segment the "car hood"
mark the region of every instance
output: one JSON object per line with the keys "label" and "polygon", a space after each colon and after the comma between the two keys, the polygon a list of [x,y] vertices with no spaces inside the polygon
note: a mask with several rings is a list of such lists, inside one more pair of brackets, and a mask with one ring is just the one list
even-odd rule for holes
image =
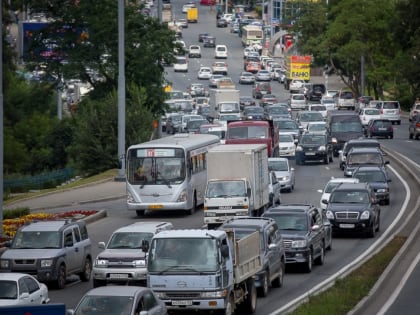
{"label": "car hood", "polygon": [[2,254],[1,258],[4,259],[37,259],[50,258],[60,256],[62,251],[64,254],[64,249],[47,249],[43,248],[45,249],[8,249]]}
{"label": "car hood", "polygon": [[99,260],[100,259],[127,258],[140,259],[144,259],[145,257],[145,253],[140,249],[106,249],[98,255]]}
{"label": "car hood", "polygon": [[289,230],[291,231],[285,230],[281,230],[281,234],[283,239],[286,240],[302,240],[306,239],[307,231],[303,231]]}
{"label": "car hood", "polygon": [[282,177],[288,176],[290,177],[291,175],[289,171],[274,171],[275,174],[277,178],[278,179]]}
{"label": "car hood", "polygon": [[380,189],[387,188],[389,187],[388,183],[384,182],[369,182],[369,185],[376,190],[376,189]]}
{"label": "car hood", "polygon": [[328,205],[326,210],[337,211],[361,211],[368,210],[369,208],[369,204],[360,203],[354,204],[356,203],[331,203],[331,201]]}

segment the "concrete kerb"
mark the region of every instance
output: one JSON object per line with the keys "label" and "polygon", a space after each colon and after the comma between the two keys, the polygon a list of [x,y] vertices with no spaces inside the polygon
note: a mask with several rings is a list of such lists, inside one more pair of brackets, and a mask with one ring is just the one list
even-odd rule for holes
{"label": "concrete kerb", "polygon": [[105,217],[107,217],[107,213],[106,210],[99,210],[98,212],[92,215],[86,217],[80,220],[86,221],[84,222],[87,224],[89,224]]}

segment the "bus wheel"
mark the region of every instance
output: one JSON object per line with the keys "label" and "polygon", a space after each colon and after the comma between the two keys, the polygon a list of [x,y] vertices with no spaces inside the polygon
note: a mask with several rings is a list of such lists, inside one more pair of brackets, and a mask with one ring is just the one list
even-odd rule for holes
{"label": "bus wheel", "polygon": [[136,211],[137,216],[141,217],[139,216],[144,216],[145,210],[136,210]]}
{"label": "bus wheel", "polygon": [[195,212],[197,205],[197,200],[196,195],[194,192],[193,203],[192,208],[188,210],[187,209],[187,214],[191,215]]}

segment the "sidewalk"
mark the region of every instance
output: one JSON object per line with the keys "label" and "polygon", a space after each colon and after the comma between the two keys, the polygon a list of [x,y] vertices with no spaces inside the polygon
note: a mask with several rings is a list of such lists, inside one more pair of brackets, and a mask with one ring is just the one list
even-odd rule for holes
{"label": "sidewalk", "polygon": [[88,184],[87,185],[55,192],[51,192],[37,197],[33,197],[22,200],[20,200],[4,206],[4,209],[11,209],[23,207],[27,207],[31,210],[36,210],[51,209],[61,207],[81,205],[92,202],[121,199],[126,197],[126,186],[125,182],[111,180]]}

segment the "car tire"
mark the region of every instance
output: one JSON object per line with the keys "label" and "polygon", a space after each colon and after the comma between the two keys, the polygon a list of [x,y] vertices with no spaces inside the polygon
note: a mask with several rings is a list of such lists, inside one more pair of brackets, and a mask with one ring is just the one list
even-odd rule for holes
{"label": "car tire", "polygon": [[87,282],[90,280],[92,272],[92,261],[90,257],[86,257],[83,270],[79,275],[80,278],[82,282]]}
{"label": "car tire", "polygon": [[283,285],[284,280],[284,276],[285,268],[283,260],[281,263],[279,274],[273,281],[272,284],[273,287],[278,288],[282,287]]}
{"label": "car tire", "polygon": [[263,281],[262,287],[257,288],[257,293],[259,297],[265,297],[268,295],[269,285],[269,275],[268,271],[265,271],[264,274],[262,281]]}
{"label": "car tire", "polygon": [[313,259],[312,248],[309,252],[308,259],[306,263],[304,263],[304,270],[306,273],[310,273],[312,271],[313,263]]}
{"label": "car tire", "polygon": [[323,241],[321,247],[321,252],[319,256],[316,258],[314,262],[318,265],[323,265],[325,261],[325,245]]}
{"label": "car tire", "polygon": [[376,233],[376,228],[374,223],[372,223],[372,224],[369,228],[367,232],[367,237],[370,238],[374,238]]}
{"label": "car tire", "polygon": [[139,217],[144,216],[145,212],[145,210],[136,210],[136,215]]}

